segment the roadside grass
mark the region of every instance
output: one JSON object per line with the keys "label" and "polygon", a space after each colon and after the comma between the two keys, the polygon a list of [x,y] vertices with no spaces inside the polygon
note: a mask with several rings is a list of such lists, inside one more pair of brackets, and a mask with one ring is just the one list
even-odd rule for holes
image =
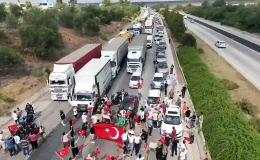
{"label": "roadside grass", "polygon": [[227,79],[222,79],[221,81],[228,91],[229,90],[233,90],[239,88],[239,85],[238,87],[237,83],[234,82]]}
{"label": "roadside grass", "polygon": [[[197,112],[204,111],[204,120],[203,131],[211,156],[215,160],[231,160],[260,159],[260,134],[256,132],[250,123],[245,117],[241,111],[232,100],[224,84],[212,74],[209,68],[203,62],[200,58],[199,51],[191,47],[180,47],[177,53],[187,81],[192,100]],[[255,124],[259,123],[259,121],[253,121],[252,120],[251,124]]]}

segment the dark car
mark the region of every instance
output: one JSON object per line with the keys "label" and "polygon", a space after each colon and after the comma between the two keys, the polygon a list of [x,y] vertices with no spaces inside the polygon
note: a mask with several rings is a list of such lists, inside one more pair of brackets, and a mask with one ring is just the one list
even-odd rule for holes
{"label": "dark car", "polygon": [[120,114],[120,111],[124,109],[124,110],[129,111],[133,112],[132,113],[131,116],[135,116],[137,113],[138,108],[139,104],[139,101],[138,96],[134,95],[127,95],[129,96],[125,96],[122,102],[119,106],[118,114]]}
{"label": "dark car", "polygon": [[159,46],[163,47],[165,50],[167,45],[165,41],[160,41],[159,44]]}
{"label": "dark car", "polygon": [[165,52],[165,46],[158,46],[156,50],[156,53],[163,52]]}

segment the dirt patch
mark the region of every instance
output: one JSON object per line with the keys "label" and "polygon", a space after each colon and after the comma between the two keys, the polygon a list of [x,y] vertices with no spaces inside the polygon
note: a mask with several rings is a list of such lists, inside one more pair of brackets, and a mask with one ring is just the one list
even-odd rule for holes
{"label": "dirt patch", "polygon": [[[18,30],[9,30],[7,32],[8,40],[0,41],[0,45],[7,46],[16,50],[23,54],[24,60],[22,64],[4,67],[0,68],[0,93],[5,96],[16,101],[12,103],[7,103],[0,99],[0,115],[6,113],[13,107],[18,104],[22,102],[36,93],[42,88],[46,85],[46,81],[47,77],[44,73],[44,67],[52,68],[53,61],[45,61],[38,59],[34,57],[31,51],[27,49],[22,49],[20,46],[20,40]],[[64,48],[57,52],[57,57],[61,57],[65,56],[83,46],[90,43],[104,43],[99,36],[92,37],[88,37],[77,34],[73,29],[67,29],[60,26],[59,30],[62,36],[64,43]],[[107,36],[109,39],[119,32],[120,27],[124,27],[130,23],[127,21],[123,21],[121,22],[111,22],[111,24],[104,26],[100,26],[100,33]],[[40,76],[35,76],[32,72],[36,70],[38,74],[40,71]]]}
{"label": "dirt patch", "polygon": [[[205,63],[211,70],[214,75],[218,78],[222,80],[223,79],[227,79],[227,80],[235,82],[239,87],[239,88],[232,90],[227,91],[231,94],[233,100],[236,101],[241,101],[243,98],[248,100],[250,102],[257,107],[258,113],[260,110],[260,98],[259,100],[260,95],[260,91],[256,89],[256,87],[249,82],[238,72],[232,67],[221,57],[214,51],[202,40],[194,34],[189,31],[186,32],[193,34],[197,41],[197,46],[205,51],[204,52],[201,56],[202,59]],[[259,112],[258,115],[259,117]]]}

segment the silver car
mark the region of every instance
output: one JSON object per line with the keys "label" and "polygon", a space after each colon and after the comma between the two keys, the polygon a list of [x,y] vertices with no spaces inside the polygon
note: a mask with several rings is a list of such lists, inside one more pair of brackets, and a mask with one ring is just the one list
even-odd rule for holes
{"label": "silver car", "polygon": [[166,57],[165,54],[160,52],[160,53],[157,54],[156,59],[157,62],[161,62],[166,61]]}
{"label": "silver car", "polygon": [[163,73],[165,77],[169,74],[169,72],[168,65],[166,61],[162,61],[162,62],[157,63],[157,72],[162,73]]}

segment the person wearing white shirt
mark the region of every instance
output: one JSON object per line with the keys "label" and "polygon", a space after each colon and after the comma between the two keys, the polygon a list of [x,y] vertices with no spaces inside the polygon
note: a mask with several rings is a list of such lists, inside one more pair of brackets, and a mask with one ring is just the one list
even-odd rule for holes
{"label": "person wearing white shirt", "polygon": [[88,118],[87,114],[86,113],[85,111],[82,115],[82,122],[85,123],[87,122]]}
{"label": "person wearing white shirt", "polygon": [[125,129],[124,132],[121,137],[123,142],[126,142],[127,141],[127,137],[128,135]]}
{"label": "person wearing white shirt", "polygon": [[128,133],[134,135],[135,133],[132,127],[130,127],[130,130],[129,128]]}
{"label": "person wearing white shirt", "polygon": [[17,110],[13,111],[12,116],[16,124],[18,124],[18,116],[16,112],[16,111]]}
{"label": "person wearing white shirt", "polygon": [[77,114],[78,116],[77,107],[74,107],[73,110],[73,114],[75,119],[77,120]]}
{"label": "person wearing white shirt", "polygon": [[187,150],[182,148],[181,151],[179,158],[179,160],[186,160],[186,158]]}
{"label": "person wearing white shirt", "polygon": [[92,116],[94,106],[93,106],[91,102],[90,103],[88,106],[88,111],[90,116],[91,115]]}
{"label": "person wearing white shirt", "polygon": [[135,136],[133,134],[129,134],[128,138],[129,142],[129,144],[130,152],[129,152],[131,155],[131,157],[134,150],[134,144]]}
{"label": "person wearing white shirt", "polygon": [[92,117],[91,115],[91,120],[93,124],[96,124],[98,119],[97,116],[93,115]]}
{"label": "person wearing white shirt", "polygon": [[204,120],[203,112],[201,112],[201,114],[199,118],[199,128],[202,129],[203,120]]}
{"label": "person wearing white shirt", "polygon": [[13,138],[18,151],[21,151],[21,140],[19,136],[18,135],[14,135]]}
{"label": "person wearing white shirt", "polygon": [[140,135],[136,134],[134,139],[135,147],[134,145],[135,151],[136,156],[139,152],[140,148],[140,146],[141,139]]}

